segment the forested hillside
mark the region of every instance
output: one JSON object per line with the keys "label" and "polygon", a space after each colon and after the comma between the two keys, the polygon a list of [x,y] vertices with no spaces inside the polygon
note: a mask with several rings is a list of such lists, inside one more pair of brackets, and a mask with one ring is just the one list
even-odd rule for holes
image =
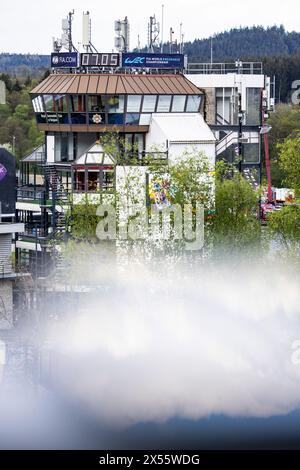
{"label": "forested hillside", "polygon": [[0,80],[5,81],[7,92],[7,103],[0,105],[0,145],[5,144],[10,150],[14,152],[18,160],[43,142],[43,134],[38,131],[30,98],[29,92],[38,82],[29,78],[22,82],[17,79],[11,79],[8,75],[0,73]]}
{"label": "forested hillside", "polygon": [[0,73],[7,73],[11,75],[11,76],[20,77],[28,76],[29,75],[36,78],[42,75],[45,71],[50,65],[50,55],[16,54],[10,54],[1,52],[0,55]]}
{"label": "forested hillside", "polygon": [[[227,60],[233,60],[250,57],[262,58],[267,56],[271,57],[286,56],[300,53],[300,33],[294,32],[286,32],[283,26],[278,27],[274,26],[266,29],[262,27],[258,26],[256,27],[235,29],[215,35],[212,39],[213,49],[213,59],[215,62]],[[185,52],[188,56],[190,61],[201,62],[210,61],[211,55],[211,38],[206,39],[196,39],[192,42],[185,43]]]}

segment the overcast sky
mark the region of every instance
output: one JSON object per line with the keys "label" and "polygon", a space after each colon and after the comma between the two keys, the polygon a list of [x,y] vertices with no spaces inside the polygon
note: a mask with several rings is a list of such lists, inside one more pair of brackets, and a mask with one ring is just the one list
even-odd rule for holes
{"label": "overcast sky", "polygon": [[114,20],[128,16],[131,29],[131,48],[136,47],[139,34],[142,46],[147,43],[147,24],[149,16],[155,14],[158,20],[161,21],[161,6],[164,2],[164,40],[168,39],[170,26],[175,30],[174,38],[179,37],[179,25],[182,21],[185,40],[192,40],[196,38],[204,38],[233,27],[259,25],[278,25],[283,24],[288,31],[300,29],[299,25],[298,4],[295,0],[287,0],[279,4],[273,0],[252,0],[246,3],[239,0],[176,0],[126,1],[116,0],[112,1],[90,0],[86,1],[74,0],[53,0],[46,2],[35,0],[15,0],[11,2],[1,2],[0,52],[44,53],[49,54],[52,48],[52,36],[58,37],[61,33],[61,20],[70,10],[75,9],[74,26],[74,46],[81,42],[81,33],[82,11],[90,11],[92,19],[92,40],[97,49],[102,52],[110,52],[114,46]]}

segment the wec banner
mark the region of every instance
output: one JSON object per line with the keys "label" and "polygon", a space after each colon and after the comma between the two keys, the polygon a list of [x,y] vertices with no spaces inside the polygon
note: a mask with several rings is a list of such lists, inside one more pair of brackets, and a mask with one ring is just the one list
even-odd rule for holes
{"label": "wec banner", "polygon": [[139,68],[153,68],[164,69],[168,68],[177,69],[184,69],[184,54],[166,54],[144,53],[122,53],[122,67]]}

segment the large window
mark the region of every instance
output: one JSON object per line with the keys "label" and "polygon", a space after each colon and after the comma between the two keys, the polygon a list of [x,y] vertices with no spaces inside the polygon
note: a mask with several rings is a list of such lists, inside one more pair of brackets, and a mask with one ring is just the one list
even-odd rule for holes
{"label": "large window", "polygon": [[124,156],[130,157],[133,156],[141,156],[141,155],[144,150],[144,135],[140,133],[126,133],[124,136]]}
{"label": "large window", "polygon": [[55,98],[55,107],[58,112],[68,113],[67,100],[66,95],[55,95],[54,100]]}
{"label": "large window", "polygon": [[105,97],[101,95],[92,95],[88,96],[88,110],[92,112],[103,113],[105,112]]}
{"label": "large window", "polygon": [[260,153],[259,143],[249,143],[243,145],[243,152],[244,162],[247,163],[259,163],[260,157],[259,155]]}
{"label": "large window", "polygon": [[73,183],[73,187],[74,191],[85,192],[92,192],[113,191],[115,184],[115,170],[111,167],[107,167],[103,166],[98,168],[94,166],[92,167],[87,166],[83,169],[79,169],[75,168],[74,173]]}
{"label": "large window", "polygon": [[140,114],[132,113],[128,113],[130,114],[126,114],[125,119],[125,125],[139,125],[139,122]]}
{"label": "large window", "polygon": [[142,97],[141,95],[128,95],[127,100],[127,112],[133,113],[137,112],[136,113],[140,112],[141,103]]}
{"label": "large window", "polygon": [[54,95],[44,95],[44,98],[45,108],[47,112],[55,112],[56,110]]}
{"label": "large window", "polygon": [[41,96],[38,96],[32,100],[33,107],[35,112],[40,113],[45,111],[44,104]]}
{"label": "large window", "polygon": [[86,111],[86,108],[85,95],[72,95],[70,96],[71,108],[71,112],[76,113],[78,112],[81,113]]}
{"label": "large window", "polygon": [[197,95],[190,95],[187,100],[186,111],[189,112],[198,112],[200,107],[201,101],[201,96]]}
{"label": "large window", "polygon": [[172,112],[184,112],[185,106],[186,96],[182,95],[175,95],[173,96],[172,107]]}
{"label": "large window", "polygon": [[122,95],[116,95],[114,96],[109,96],[107,99],[108,109],[108,113],[123,113],[124,111],[124,96]]}
{"label": "large window", "polygon": [[77,134],[69,133],[55,133],[55,162],[63,162],[70,161],[76,158],[77,140]]}
{"label": "large window", "polygon": [[143,101],[142,112],[145,113],[150,113],[155,112],[156,103],[157,97],[156,95],[144,95]]}
{"label": "large window", "polygon": [[260,124],[261,120],[260,110],[261,108],[261,90],[258,88],[247,88],[247,103],[246,120],[246,124],[249,125],[254,125],[256,126]]}
{"label": "large window", "polygon": [[157,111],[158,112],[169,112],[170,110],[171,99],[171,95],[160,95],[158,100]]}

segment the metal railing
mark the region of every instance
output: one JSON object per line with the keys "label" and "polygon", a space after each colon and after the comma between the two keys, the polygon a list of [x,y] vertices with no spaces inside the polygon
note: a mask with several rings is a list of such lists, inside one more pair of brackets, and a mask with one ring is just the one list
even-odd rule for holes
{"label": "metal railing", "polygon": [[39,203],[41,203],[42,202],[44,198],[45,188],[32,186],[33,187],[27,186],[22,186],[18,188],[17,189],[17,198],[20,202],[20,200],[27,201],[35,201]]}
{"label": "metal railing", "polygon": [[165,163],[168,161],[168,151],[159,151],[149,152],[143,151],[141,152],[137,152],[127,153],[118,157],[118,164],[141,165],[147,165],[154,162]]}
{"label": "metal railing", "polygon": [[257,74],[263,74],[263,66],[262,62],[239,62],[220,63],[189,63],[187,67],[186,74],[221,74],[236,73],[252,75]]}

